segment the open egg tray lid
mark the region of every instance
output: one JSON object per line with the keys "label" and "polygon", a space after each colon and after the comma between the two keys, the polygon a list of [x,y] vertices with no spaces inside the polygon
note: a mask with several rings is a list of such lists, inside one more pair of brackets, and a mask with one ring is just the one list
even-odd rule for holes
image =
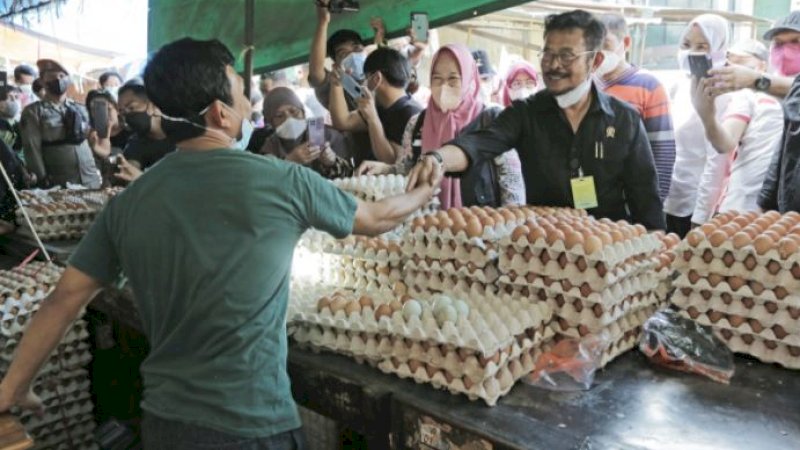
{"label": "open egg tray lid", "polygon": [[795,334],[800,334],[800,307],[793,307],[775,302],[758,302],[753,299],[745,299],[735,300],[728,296],[728,302],[720,296],[706,295],[696,291],[685,292],[677,289],[672,298],[672,303],[679,308],[687,309],[693,307],[704,313],[713,310],[736,315],[755,318],[764,326],[769,327],[776,325],[781,325],[788,331]]}
{"label": "open egg tray lid", "polygon": [[574,283],[588,283],[593,290],[601,290],[610,285],[618,283],[626,279],[654,270],[654,261],[650,259],[639,261],[634,260],[608,269],[601,263],[596,263],[591,267],[582,261],[569,262],[565,260],[564,253],[556,260],[550,260],[545,264],[536,256],[525,262],[523,255],[515,254],[510,260],[507,254],[501,254],[498,265],[502,273],[514,272],[519,276],[524,276],[531,273],[536,275],[548,277],[557,280],[569,280]]}
{"label": "open egg tray lid", "polygon": [[429,242],[422,240],[411,239],[404,242],[402,250],[407,257],[412,257],[438,259],[446,260],[451,259],[456,259],[467,263],[471,263],[479,267],[483,267],[496,261],[498,255],[491,244],[481,247],[460,243],[453,241],[446,243],[437,240]]}
{"label": "open egg tray lid", "polygon": [[398,336],[417,341],[430,341],[470,349],[483,354],[489,354],[512,343],[514,337],[523,333],[528,329],[537,327],[549,320],[552,313],[546,305],[503,304],[490,299],[480,302],[469,300],[454,300],[440,295],[434,300],[412,300],[399,307],[384,299],[373,298],[373,305],[359,308],[353,303],[361,300],[350,299],[347,303],[354,305],[348,310],[337,305],[334,313],[330,306],[321,309],[307,308],[303,311],[296,311],[292,321],[308,322],[328,327],[357,332],[377,333]]}
{"label": "open egg tray lid", "polygon": [[716,311],[710,311],[707,313],[700,312],[692,306],[688,309],[680,310],[680,314],[703,325],[712,326],[717,329],[727,329],[741,334],[758,336],[766,340],[778,342],[795,347],[800,347],[800,334],[790,334],[779,325],[774,325],[770,328],[765,327],[755,318],[750,318],[734,315],[730,315]]}
{"label": "open egg tray lid", "polygon": [[785,343],[769,340],[756,335],[742,334],[734,331],[712,327],[714,334],[724,342],[730,350],[736,353],[748,354],[766,363],[776,363],[786,368],[800,370],[800,347],[791,346]]}
{"label": "open egg tray lid", "polygon": [[739,277],[725,277],[717,275],[712,278],[697,276],[697,279],[693,279],[693,274],[689,274],[681,274],[673,283],[675,287],[682,289],[686,288],[698,291],[708,291],[720,295],[728,294],[738,299],[747,298],[763,301],[779,302],[794,307],[800,306],[800,292],[790,292],[782,288],[768,289],[758,280],[745,280]]}
{"label": "open egg tray lid", "polygon": [[552,296],[562,294],[567,297],[581,299],[590,303],[599,303],[605,306],[610,306],[618,303],[623,299],[632,295],[650,292],[657,288],[659,280],[653,273],[644,273],[640,275],[625,279],[620,282],[597,291],[593,289],[586,282],[577,287],[567,280],[556,281],[534,276],[530,281],[524,277],[518,277],[513,279],[508,275],[501,275],[499,282],[506,285],[508,284],[522,286],[526,286],[545,290]]}
{"label": "open egg tray lid", "polygon": [[651,305],[623,316],[619,319],[606,327],[598,330],[592,330],[586,325],[581,325],[577,327],[571,326],[561,321],[553,321],[551,325],[556,333],[563,336],[579,339],[591,334],[604,334],[610,343],[622,337],[627,332],[642,326],[658,309],[658,305]]}
{"label": "open egg tray lid", "polygon": [[427,272],[440,273],[459,277],[470,278],[485,283],[491,283],[497,280],[499,276],[499,272],[496,266],[490,265],[482,268],[474,266],[469,263],[464,264],[456,260],[437,260],[427,261],[423,259],[417,262],[413,258],[405,263],[405,267],[409,270],[413,270],[419,272]]}

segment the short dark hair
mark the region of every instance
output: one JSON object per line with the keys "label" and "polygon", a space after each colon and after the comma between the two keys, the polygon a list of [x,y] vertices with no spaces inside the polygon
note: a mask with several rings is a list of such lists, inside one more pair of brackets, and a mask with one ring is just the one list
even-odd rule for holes
{"label": "short dark hair", "polygon": [[21,92],[19,88],[15,86],[7,85],[5,86],[0,86],[0,101],[4,101],[8,100],[10,94],[14,92]]}
{"label": "short dark hair", "polygon": [[[204,119],[198,114],[214,101],[219,100],[229,105],[233,105],[232,87],[226,73],[226,67],[234,64],[234,57],[228,48],[217,39],[203,41],[190,38],[184,38],[165,45],[155,54],[147,65],[144,74],[145,89],[149,99],[167,116],[187,119],[201,126],[205,126]],[[177,121],[171,121],[165,117],[164,123],[166,135],[176,142],[203,135],[202,129]]]}
{"label": "short dark hair", "polygon": [[137,77],[129,80],[120,87],[118,91],[118,97],[120,97],[124,94],[128,92],[132,93],[135,96],[143,99],[148,100],[146,91],[143,80]]}
{"label": "short dark hair", "polygon": [[31,88],[32,86],[32,91],[37,95],[38,95],[40,91],[44,89],[44,86],[42,81],[41,78],[36,78],[32,83]]}
{"label": "short dark hair", "polygon": [[583,10],[575,10],[564,13],[548,15],[545,20],[545,36],[554,31],[558,31],[576,29],[582,29],[586,48],[589,51],[599,51],[602,47],[605,38],[606,30],[604,25],[595,16],[588,12]]}
{"label": "short dark hair", "polygon": [[367,58],[364,65],[364,73],[368,75],[373,73],[380,72],[390,85],[397,88],[405,89],[410,78],[411,69],[407,59],[398,51],[394,49],[386,47],[381,47],[372,52]]}
{"label": "short dark hair", "polygon": [[107,81],[112,77],[116,77],[119,81],[121,83],[123,83],[123,80],[120,74],[116,72],[112,71],[108,71],[101,74],[98,80],[100,85],[104,86]]}
{"label": "short dark hair", "polygon": [[25,64],[22,64],[15,67],[14,72],[14,78],[16,82],[23,76],[27,76],[38,77],[37,70],[30,66]]}
{"label": "short dark hair", "polygon": [[326,44],[326,52],[328,57],[335,59],[336,50],[340,45],[351,42],[364,45],[364,41],[361,37],[359,33],[353,30],[343,29],[335,32],[330,36]]}
{"label": "short dark hair", "polygon": [[628,36],[629,32],[626,20],[622,15],[615,13],[607,13],[599,16],[599,20],[604,24],[607,33],[611,33],[621,40]]}

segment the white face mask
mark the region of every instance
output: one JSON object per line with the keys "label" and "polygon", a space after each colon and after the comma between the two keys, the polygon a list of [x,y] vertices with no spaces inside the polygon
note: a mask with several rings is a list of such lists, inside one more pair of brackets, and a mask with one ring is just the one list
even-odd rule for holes
{"label": "white face mask", "polygon": [[105,89],[112,95],[112,96],[116,101],[118,98],[118,96],[119,86],[112,86],[114,87],[109,87]]}
{"label": "white face mask", "polygon": [[32,85],[24,84],[25,85],[20,85],[18,86],[21,91],[26,94],[33,94]]}
{"label": "white face mask", "polygon": [[438,94],[432,98],[443,112],[448,112],[456,109],[462,103],[460,88],[453,87],[448,85],[443,85]]}
{"label": "white face mask", "polygon": [[588,78],[573,89],[563,94],[555,96],[557,102],[560,108],[565,109],[577,104],[591,89],[591,78]]}
{"label": "white face mask", "polygon": [[367,57],[366,52],[352,52],[341,61],[341,67],[354,78],[358,81],[362,81],[365,77],[364,70],[364,65]]}
{"label": "white face mask", "polygon": [[512,88],[509,92],[509,96],[512,101],[523,100],[535,94],[537,90],[529,88],[522,87],[517,89]]}
{"label": "white face mask", "polygon": [[[161,116],[162,118],[170,121],[186,123],[197,128],[217,133],[229,139],[230,139],[230,148],[236,150],[245,150],[247,147],[254,131],[254,127],[252,123],[237,112],[229,105],[222,103],[226,107],[234,114],[241,117],[241,123],[240,127],[241,131],[241,138],[239,139],[230,136],[222,130],[201,125],[182,117],[172,117],[162,113]],[[212,105],[210,105],[197,114],[202,117]]]}
{"label": "white face mask", "polygon": [[290,117],[281,124],[275,131],[277,136],[282,139],[290,141],[295,141],[300,138],[307,128],[307,121]]}
{"label": "white face mask", "polygon": [[601,78],[609,74],[615,70],[619,65],[621,61],[621,58],[616,52],[603,50],[602,52],[604,56],[603,62],[601,64],[595,71],[595,75]]}

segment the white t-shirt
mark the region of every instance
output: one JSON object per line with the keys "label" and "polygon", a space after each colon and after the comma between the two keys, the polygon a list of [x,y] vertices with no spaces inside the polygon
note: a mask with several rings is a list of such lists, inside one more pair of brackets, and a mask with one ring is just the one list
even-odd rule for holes
{"label": "white t-shirt", "polygon": [[[691,80],[687,78],[678,84],[672,103],[672,112],[676,145],[676,158],[669,195],[665,200],[664,212],[677,217],[692,217],[692,222],[702,224],[710,218],[719,198],[729,156],[716,151],[706,137],[703,124],[692,103],[691,96]],[[717,121],[721,119],[732,94],[726,94],[716,98]]]}
{"label": "white t-shirt", "polygon": [[735,210],[744,212],[758,210],[757,200],[773,155],[777,151],[781,143],[784,116],[782,108],[778,100],[767,94],[747,89],[737,91],[726,109],[723,120],[738,119],[748,124],[735,153],[729,157],[730,177],[726,189],[722,194],[720,212]]}

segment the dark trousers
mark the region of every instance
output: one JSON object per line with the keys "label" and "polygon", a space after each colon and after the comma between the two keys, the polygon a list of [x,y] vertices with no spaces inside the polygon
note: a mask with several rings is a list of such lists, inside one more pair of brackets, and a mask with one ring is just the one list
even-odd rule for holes
{"label": "dark trousers", "polygon": [[243,450],[306,450],[305,438],[301,428],[267,437],[259,438],[247,438],[228,434],[206,428],[169,420],[145,412],[142,424],[142,432],[143,446],[145,450],[190,450],[194,449]]}
{"label": "dark trousers", "polygon": [[681,239],[685,238],[688,233],[692,228],[691,216],[683,217],[673,216],[667,213],[666,218],[667,232],[677,234]]}

